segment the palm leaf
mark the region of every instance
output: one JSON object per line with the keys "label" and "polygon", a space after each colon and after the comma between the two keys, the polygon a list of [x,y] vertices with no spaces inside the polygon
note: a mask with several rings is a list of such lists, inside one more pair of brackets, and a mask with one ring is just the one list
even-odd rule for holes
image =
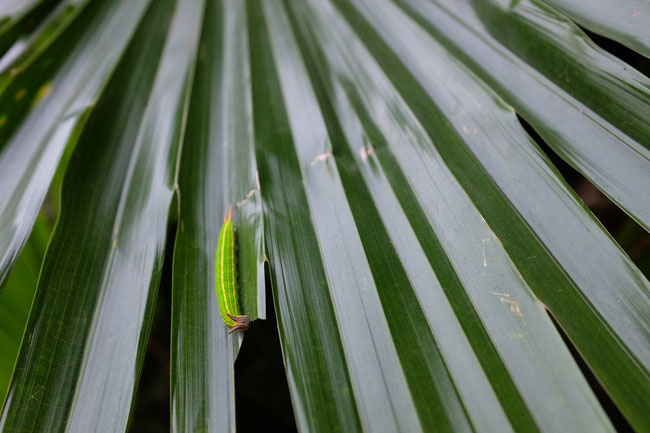
{"label": "palm leaf", "polygon": [[[0,62],[0,283],[6,280],[22,251],[64,151],[72,152],[61,195],[61,211],[43,262],[34,302],[0,421],[0,431],[126,431],[148,337],[167,241],[172,238],[171,426],[173,431],[235,431],[237,417],[256,414],[235,414],[234,367],[243,336],[225,334],[214,290],[214,253],[223,216],[232,205],[237,236],[241,309],[253,319],[267,317],[265,281],[269,281],[297,427],[302,431],[490,431],[499,432],[614,431],[615,427],[566,345],[568,340],[631,426],[639,431],[650,431],[650,283],[562,177],[550,155],[565,160],[630,216],[629,233],[646,233],[650,227],[650,79],[595,44],[579,26],[607,36],[647,56],[643,4],[626,0],[615,14],[609,0],[588,7],[564,0],[305,0],[110,2],[68,0],[46,9]],[[33,10],[26,3],[14,20]]]}
{"label": "palm leaf", "polygon": [[[162,263],[168,215],[176,181],[175,165],[187,111],[202,5],[191,1],[176,4],[170,1],[151,8],[106,90],[107,97],[93,110],[68,167],[63,187],[61,213],[45,258],[21,353],[19,357],[0,425],[7,430],[40,431],[125,431],[145,347]],[[169,30],[168,39],[160,38]]]}
{"label": "palm leaf", "polygon": [[172,332],[172,431],[199,431],[207,426],[218,431],[235,431],[234,380],[233,365],[241,340],[236,334],[229,336],[219,315],[214,282],[214,260],[222,219],[231,205],[237,226],[238,254],[242,311],[252,319],[265,318],[264,254],[261,205],[255,160],[250,111],[251,98],[245,5],[241,1],[207,2],[200,48],[179,177],[180,197],[180,216],[175,245]]}
{"label": "palm leaf", "polygon": [[78,6],[82,9],[72,24],[67,27],[46,50],[6,72],[1,83],[0,106],[12,109],[0,114],[0,181],[3,187],[0,197],[0,285],[5,281],[25,242],[44,199],[66,145],[74,145],[77,129],[82,127],[88,109],[94,104],[123,51],[146,7],[146,2],[131,3],[118,1],[85,3]]}
{"label": "palm leaf", "polygon": [[650,58],[650,32],[649,28],[650,8],[647,3],[639,0],[626,0],[622,1],[606,0],[599,0],[591,4],[589,8],[579,7],[579,3],[569,0],[548,0],[547,3],[561,11],[582,25],[596,32],[619,42]]}

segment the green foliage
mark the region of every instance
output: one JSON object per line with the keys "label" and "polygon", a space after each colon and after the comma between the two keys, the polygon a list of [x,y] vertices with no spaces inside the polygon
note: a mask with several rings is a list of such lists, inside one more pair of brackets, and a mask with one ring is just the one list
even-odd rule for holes
{"label": "green foliage", "polygon": [[[578,24],[627,46],[641,65],[648,53],[650,14],[639,0],[597,0],[590,6],[567,0],[253,0],[61,1],[34,0],[0,13],[0,139],[0,347],[0,388],[11,381],[0,419],[0,431],[126,431],[132,411],[163,267],[171,273],[171,431],[235,431],[234,368],[242,336],[227,334],[214,289],[214,259],[223,214],[234,208],[240,311],[253,319],[266,319],[267,290],[272,296],[285,370],[297,426],[302,431],[356,431],[607,432],[617,427],[601,404],[608,398],[636,431],[650,431],[650,286],[644,240],[650,227],[650,78],[594,43]],[[562,176],[567,172],[571,166],[630,217],[615,240]],[[574,348],[596,379],[589,381],[569,350]],[[44,218],[49,205],[59,217],[52,235]],[[593,392],[595,380],[606,390],[607,398]]]}

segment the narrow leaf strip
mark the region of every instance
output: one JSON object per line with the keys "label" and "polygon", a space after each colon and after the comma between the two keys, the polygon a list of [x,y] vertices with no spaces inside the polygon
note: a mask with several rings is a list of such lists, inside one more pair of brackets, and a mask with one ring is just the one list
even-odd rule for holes
{"label": "narrow leaf strip", "polygon": [[251,319],[265,316],[264,246],[263,242],[261,202],[257,173],[253,132],[247,15],[245,2],[228,0],[221,2],[207,2],[179,177],[180,199],[180,215],[174,255],[172,330],[172,432],[193,432],[208,429],[218,431],[235,431],[234,375],[233,364],[242,338],[236,335],[228,336],[226,327],[221,319],[215,289],[215,252],[224,214],[232,207],[236,243],[240,306]]}
{"label": "narrow leaf strip", "polygon": [[33,231],[3,291],[0,295],[0,335],[0,386],[0,401],[4,402],[11,378],[30,310],[37,284],[37,280],[42,261],[52,228],[46,218],[41,213],[36,221]]}
{"label": "narrow leaf strip", "polygon": [[593,31],[617,41],[650,58],[650,4],[643,0],[591,0],[587,8],[584,3],[569,0],[544,0],[545,2],[561,11],[580,24]]}
{"label": "narrow leaf strip", "polygon": [[268,33],[270,28],[265,19],[261,1],[247,1],[248,22],[251,62],[251,72],[256,141],[265,220],[265,236],[272,273],[275,306],[288,380],[298,427],[301,431],[336,431],[361,432],[361,422],[340,338],[338,334],[336,317],[328,287],[328,283],[319,251],[318,238],[311,221],[308,198],[302,186],[303,178],[296,154]]}
{"label": "narrow leaf strip", "polygon": [[265,254],[260,187],[256,162],[252,112],[252,100],[250,80],[250,58],[248,48],[248,33],[244,2],[237,0],[225,0],[224,4],[223,41],[223,62],[221,78],[221,93],[219,98],[212,101],[215,106],[212,110],[216,126],[212,131],[213,145],[218,145],[223,156],[216,168],[222,173],[221,182],[224,211],[232,204],[237,241],[237,255],[239,275],[239,289],[242,312],[252,320],[266,317],[265,282],[264,266],[265,262]]}

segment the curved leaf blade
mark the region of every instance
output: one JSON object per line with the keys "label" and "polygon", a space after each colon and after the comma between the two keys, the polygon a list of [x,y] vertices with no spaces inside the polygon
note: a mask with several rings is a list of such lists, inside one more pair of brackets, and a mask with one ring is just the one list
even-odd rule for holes
{"label": "curved leaf blade", "polygon": [[[556,84],[520,59],[487,33],[472,25],[474,12],[467,3],[450,0],[398,0],[397,3],[439,40],[457,57],[510,104],[526,119],[554,151],[579,171],[605,194],[650,232],[650,198],[642,192],[650,182],[650,149],[643,146],[608,122],[585,104],[563,90]],[[647,97],[650,81],[637,77],[645,82],[646,101],[642,103],[647,111]],[[647,118],[642,121],[647,124]]]}
{"label": "curved leaf blade", "polygon": [[49,48],[5,83],[0,94],[0,106],[12,108],[0,114],[0,178],[3,188],[0,192],[0,285],[5,281],[29,234],[68,141],[98,97],[138,24],[148,2],[91,2],[77,15],[74,23],[65,30]]}
{"label": "curved leaf blade", "polygon": [[617,41],[642,54],[650,58],[650,4],[641,0],[593,0],[588,7],[574,0],[544,0],[545,2],[561,11],[582,25],[598,33]]}
{"label": "curved leaf blade", "polygon": [[643,146],[650,149],[650,80],[646,76],[597,46],[578,26],[552,8],[537,0],[522,0],[509,7],[500,4],[498,0],[480,1],[473,0],[455,5],[463,8],[463,22],[481,34],[491,36],[527,64],[531,66],[575,98]]}
{"label": "curved leaf blade", "polygon": [[22,347],[7,401],[0,419],[0,427],[9,431],[125,431],[146,344],[164,249],[169,209],[174,194],[176,162],[188,103],[188,92],[203,8],[201,2],[186,1],[153,4],[105,94],[90,117],[71,160],[64,183],[61,215],[46,256],[28,326],[28,337]]}

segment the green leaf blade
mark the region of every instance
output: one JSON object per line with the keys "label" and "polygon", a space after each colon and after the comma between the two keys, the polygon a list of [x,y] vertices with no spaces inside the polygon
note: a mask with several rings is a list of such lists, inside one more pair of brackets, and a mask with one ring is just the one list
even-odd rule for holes
{"label": "green leaf blade", "polygon": [[[356,172],[338,168],[351,162],[338,148],[342,135],[331,131],[338,121],[345,125],[352,111],[336,112],[336,121],[322,99],[318,99],[309,85],[316,78],[305,71],[282,9],[274,3],[264,9],[281,95],[289,116],[283,134],[291,134],[291,146],[282,150],[295,156],[305,195],[318,243],[309,256],[323,264],[336,320],[362,425],[370,429],[379,424],[414,430],[471,430],[479,427],[497,432],[510,428],[494,394],[476,392],[475,386],[491,389],[476,360],[472,370],[478,380],[462,381],[466,370],[458,368],[449,348],[464,338],[462,326],[440,322],[428,332],[435,337],[437,350],[430,351],[431,345],[408,344],[415,330],[435,324],[422,322],[421,308],[429,321],[435,316],[430,309],[439,304],[430,300],[431,280],[416,280],[423,270],[393,259],[413,256],[406,243],[388,239],[407,229],[390,227],[400,214],[388,211],[386,195],[364,192],[358,181],[343,180]],[[610,432],[609,423],[551,323],[494,237],[441,161],[428,168],[433,155],[423,156],[424,144],[407,151],[407,131],[425,141],[416,121],[410,125],[405,114],[398,114],[399,100],[388,98],[379,85],[373,105],[389,104],[379,123],[383,128],[394,115],[389,142],[401,143],[395,154],[409,179],[436,179],[409,183],[425,206],[428,220],[445,246],[444,252],[455,269],[490,338],[535,421],[518,420],[532,430],[553,431],[562,425]],[[343,31],[332,16],[325,16],[318,31],[314,21],[306,20],[307,13],[296,19],[329,43]],[[335,63],[338,54],[348,66],[361,56],[350,48],[353,43],[349,35],[329,61]],[[343,69],[334,69],[325,80],[340,81],[338,89],[346,89],[346,78],[358,87],[378,74],[374,70],[358,81],[343,76]],[[475,251],[473,262],[481,260],[480,245],[492,257],[494,270],[487,274],[465,257],[468,251]],[[281,333],[284,341],[283,314],[296,314],[298,296],[288,297],[287,313],[280,314]],[[458,218],[465,222],[469,232],[455,247],[449,236],[461,234]],[[301,407],[307,401],[302,393],[316,390],[292,389],[295,405]],[[355,148],[351,152],[362,165],[371,148]],[[566,395],[572,409],[558,404],[551,395]],[[281,280],[289,270],[286,261],[275,265]],[[378,166],[368,168],[368,178],[378,183]],[[331,89],[330,100],[339,101],[345,91]],[[547,348],[543,360],[528,342]],[[454,202],[456,211],[441,211],[446,199]],[[273,189],[286,190],[288,184],[270,180]],[[430,268],[425,252],[415,261]],[[482,412],[486,404],[496,404],[497,411]],[[268,206],[274,209],[282,199],[281,193]],[[271,264],[284,258],[270,251]],[[291,344],[284,354],[288,358],[295,356]],[[435,407],[419,408],[420,398]],[[504,292],[493,292],[495,285],[504,284]],[[473,349],[465,339],[464,351],[471,354]],[[430,197],[439,188],[441,196],[436,201]],[[429,367],[415,369],[415,359]],[[441,404],[432,403],[431,396],[439,395]],[[346,137],[359,126],[347,126]],[[401,293],[401,299],[392,297],[391,289]],[[393,269],[390,274],[383,273],[388,262]],[[325,13],[316,5],[314,16]],[[403,246],[391,253],[391,244]],[[335,26],[334,35],[323,30]],[[366,216],[381,214],[380,221]],[[363,135],[353,142],[364,143]],[[279,224],[270,218],[269,227]],[[428,338],[421,330],[417,337]],[[406,295],[415,288],[417,295]],[[576,410],[585,416],[575,417]],[[387,182],[382,191],[389,192]],[[385,372],[393,372],[389,380]],[[431,385],[418,388],[423,382]]]}
{"label": "green leaf blade", "polygon": [[650,58],[650,7],[646,2],[639,0],[596,0],[588,7],[581,7],[580,3],[570,0],[544,0],[545,2],[561,11],[582,25],[598,33],[617,41]]}
{"label": "green leaf blade", "polygon": [[[434,2],[424,2],[420,0],[398,0],[398,4],[470,69],[495,90],[526,119],[554,151],[579,171],[606,195],[646,229],[650,231],[650,199],[640,193],[650,182],[650,150],[607,121],[589,107],[517,57],[481,28],[474,26],[473,13],[469,4],[438,0]],[[623,71],[622,78],[633,78],[631,83],[611,78],[622,87],[630,86],[641,95],[629,109],[637,114],[626,119],[623,114],[622,121],[641,122],[648,132],[647,112],[650,108],[648,93],[649,80],[640,74],[627,74]],[[609,56],[610,65],[617,63]],[[591,44],[590,50],[599,51]],[[617,61],[622,69],[624,63]]]}
{"label": "green leaf blade", "polygon": [[60,0],[25,0],[14,2],[4,2],[0,7],[0,58],[4,55],[21,36],[23,34],[29,32],[30,28],[35,27],[35,24],[46,16],[51,9],[53,9]]}
{"label": "green leaf blade", "polygon": [[[19,35],[10,52],[0,59],[0,286],[5,282],[26,242],[55,171],[66,171],[66,155],[72,155],[62,195],[62,210],[46,254],[24,340],[0,420],[0,431],[127,431],[171,228],[176,228],[172,268],[171,431],[236,431],[236,413],[234,363],[246,333],[227,334],[215,292],[215,251],[223,217],[232,207],[241,312],[253,320],[266,318],[266,284],[271,283],[281,345],[297,425],[301,431],[612,432],[620,420],[608,417],[590,383],[596,379],[629,423],[639,431],[650,430],[650,283],[582,202],[529,133],[528,124],[560,155],[632,217],[625,226],[647,231],[650,226],[650,79],[601,49],[569,18],[642,51],[643,28],[615,33],[627,17],[602,24],[610,0],[598,0],[600,10],[581,11],[568,0],[259,0],[61,1],[26,1],[9,26],[17,30],[37,4],[52,10],[47,18]],[[0,341],[17,344],[3,329],[20,327],[17,314],[0,325]],[[586,378],[569,350],[572,343],[595,376]],[[635,0],[624,0],[620,9],[627,15]]]}
{"label": "green leaf blade", "polygon": [[510,7],[503,6],[496,0],[482,2],[472,1],[461,3],[463,22],[480,34],[493,38],[527,64],[552,81],[570,95],[586,105],[604,119],[646,148],[650,146],[650,123],[647,119],[650,115],[650,81],[643,74],[614,56],[596,46],[582,30],[566,17],[539,1],[523,0]]}
{"label": "green leaf blade", "polygon": [[32,233],[11,276],[7,282],[5,289],[0,295],[0,315],[3,319],[0,325],[0,346],[2,350],[0,354],[0,401],[4,402],[27,321],[37,283],[37,278],[51,231],[50,223],[40,214],[37,219]]}
{"label": "green leaf blade", "polygon": [[4,186],[0,196],[0,284],[5,281],[29,234],[61,157],[70,139],[85,118],[87,111],[96,100],[130,39],[148,3],[115,2],[110,4],[92,3],[77,15],[74,24],[69,26],[45,52],[7,82],[0,95],[0,106],[12,108],[0,115],[4,119],[0,128],[0,180]]}
{"label": "green leaf blade", "polygon": [[[285,363],[297,424],[300,430],[360,431],[361,427],[340,341],[335,333],[337,329],[322,263],[310,254],[318,246],[316,235],[311,225],[306,196],[301,188],[282,188],[283,185],[301,185],[301,176],[295,153],[287,151],[292,145],[287,116],[283,103],[267,33],[268,29],[261,3],[248,1],[247,8],[249,27],[250,55],[256,62],[251,62],[256,145],[260,178],[264,206],[265,236],[272,275],[275,307],[280,335],[283,342]],[[307,364],[315,374],[308,374],[300,368]],[[301,395],[309,394],[308,400],[303,401]],[[289,350],[294,346],[300,350]]]}
{"label": "green leaf blade", "polygon": [[1,429],[25,431],[125,431],[147,340],[166,239],[167,219],[174,192],[176,159],[187,106],[187,89],[196,48],[202,7],[200,3],[182,1],[177,4],[171,1],[152,8],[109,86],[109,90],[91,115],[70,163],[63,189],[62,211],[45,260],[27,332],[0,424]]}
{"label": "green leaf blade", "polygon": [[[390,26],[377,25],[396,54],[400,53],[408,72],[386,54],[387,48],[364,39],[409,103],[433,139],[448,129],[452,137],[441,137],[435,142],[445,161],[479,209],[536,295],[545,303],[574,341],[622,410],[634,422],[643,427],[648,379],[647,360],[648,282],[589,213],[551,167],[549,162],[531,142],[507,108],[493,96],[485,95],[485,88],[476,85],[476,78],[454,65],[444,50],[417,45],[427,37],[412,37],[407,48],[386,29],[394,29],[404,39],[409,25],[397,26],[397,17],[393,15]],[[434,114],[439,109],[446,119],[437,120]],[[458,101],[470,101],[461,111]],[[420,52],[428,52],[426,59],[416,55]],[[565,223],[558,228],[555,217]]]}

